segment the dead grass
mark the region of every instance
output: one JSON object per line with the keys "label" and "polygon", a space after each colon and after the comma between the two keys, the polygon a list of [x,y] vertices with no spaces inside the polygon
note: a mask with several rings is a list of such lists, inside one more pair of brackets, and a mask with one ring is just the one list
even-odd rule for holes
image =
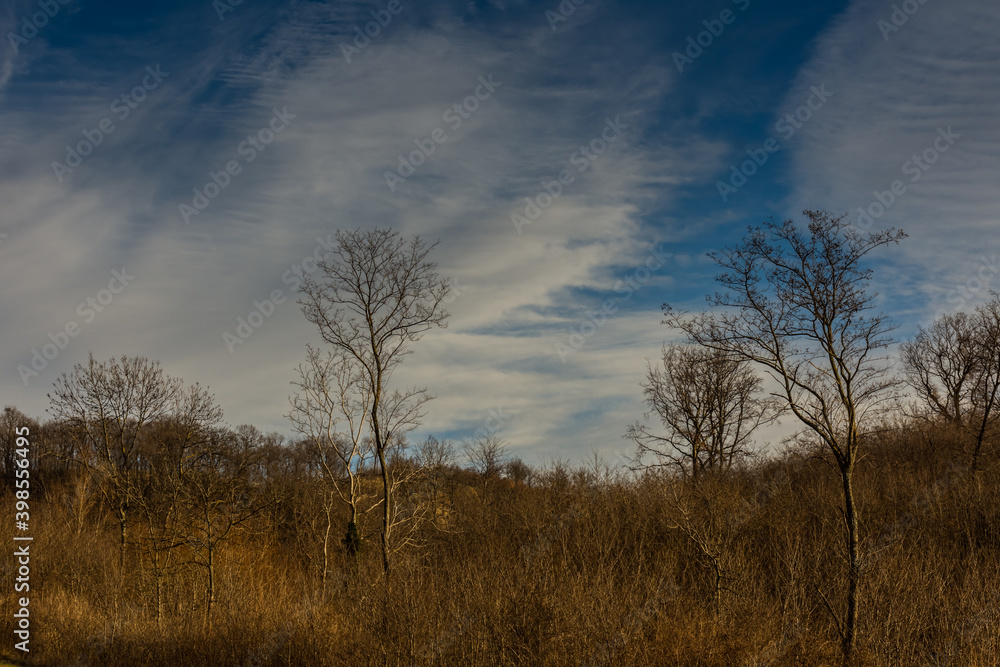
{"label": "dead grass", "polygon": [[[447,493],[448,525],[425,526],[419,546],[399,553],[391,576],[383,578],[374,540],[355,569],[337,550],[324,595],[315,559],[317,545],[303,538],[302,518],[312,511],[304,494],[276,494],[285,500],[223,546],[217,566],[218,600],[210,630],[205,625],[205,571],[182,552],[164,587],[164,618],[157,626],[148,573],[134,552],[124,573],[118,571],[116,533],[96,505],[79,534],[67,530],[72,518],[55,482],[33,508],[36,530],[32,564],[32,655],[25,665],[317,665],[462,665],[808,666],[840,664],[837,631],[821,595],[839,610],[844,606],[845,549],[837,480],[822,460],[801,455],[764,463],[709,482],[698,495],[668,479],[606,480],[535,470],[533,484],[494,484],[484,495],[466,473],[454,472]],[[945,432],[895,431],[872,443],[857,475],[866,560],[862,585],[859,665],[875,667],[906,665],[1000,666],[1000,471],[995,455],[979,475],[950,474],[949,462],[961,460]],[[721,588],[715,605],[715,572],[705,544],[721,564]],[[11,617],[5,613],[0,628],[10,638]],[[4,609],[13,607],[14,593],[4,593]],[[9,641],[2,655],[17,660]],[[12,500],[8,494],[2,504],[9,516]],[[297,483],[275,476],[274,485]]]}

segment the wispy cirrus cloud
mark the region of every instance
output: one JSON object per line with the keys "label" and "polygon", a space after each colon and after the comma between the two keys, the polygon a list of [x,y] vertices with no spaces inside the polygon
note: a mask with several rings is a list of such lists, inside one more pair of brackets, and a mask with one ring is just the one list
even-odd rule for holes
{"label": "wispy cirrus cloud", "polygon": [[[1000,48],[993,36],[1000,10],[986,3],[967,1],[955,3],[924,3],[895,30],[887,30],[878,23],[892,20],[892,5],[856,3],[818,39],[813,59],[802,69],[790,99],[814,81],[827,81],[839,99],[814,120],[794,148],[791,210],[816,202],[831,202],[857,220],[860,208],[867,210],[874,204],[889,204],[883,215],[872,220],[872,228],[899,227],[911,235],[893,254],[900,257],[879,274],[880,289],[900,313],[908,329],[944,310],[953,310],[959,302],[947,298],[974,273],[983,255],[996,254],[995,231],[1000,225],[1000,195],[994,186],[1000,173],[1000,128],[994,118],[1000,99]],[[891,193],[894,180],[901,195]]]}
{"label": "wispy cirrus cloud", "polygon": [[[436,396],[421,433],[460,434],[494,408],[511,415],[501,433],[529,458],[628,448],[619,435],[644,411],[638,380],[669,334],[660,327],[659,304],[667,300],[696,306],[695,295],[711,291],[711,268],[703,253],[737,238],[746,222],[808,205],[854,210],[898,176],[902,162],[928,144],[938,126],[952,125],[963,137],[879,222],[906,218],[910,248],[888,292],[906,306],[911,293],[962,276],[963,243],[954,242],[922,276],[900,269],[927,258],[948,234],[933,225],[944,215],[961,229],[984,235],[989,226],[995,133],[989,122],[996,47],[986,38],[993,10],[967,1],[944,11],[929,3],[886,43],[875,24],[878,8],[832,2],[796,10],[754,2],[682,76],[670,57],[708,14],[702,7],[586,2],[553,32],[542,5],[521,2],[402,4],[400,12],[348,60],[343,49],[381,8],[377,3],[292,2],[263,6],[241,3],[221,21],[208,2],[151,8],[74,8],[46,36],[6,61],[0,113],[0,193],[4,200],[0,271],[7,285],[2,307],[17,316],[0,319],[0,392],[24,409],[41,414],[50,382],[87,355],[142,354],[160,359],[172,373],[212,386],[231,420],[284,431],[288,384],[313,332],[295,305],[296,272],[336,229],[388,226],[438,242],[434,257],[458,285],[448,329],[427,334],[395,380],[428,386]],[[777,119],[824,82],[835,95],[737,198],[721,203],[714,187],[736,157],[764,140]],[[27,388],[16,370],[122,267],[136,277]],[[653,247],[673,255],[564,362],[555,348],[616,292],[616,284],[645,262]],[[61,183],[51,167],[108,116],[116,126]],[[222,337],[278,291],[282,299],[232,353]],[[111,108],[157,66],[170,74],[122,119]],[[392,189],[385,178],[433,136],[433,151]],[[239,165],[197,215],[183,215],[231,163]],[[566,171],[572,176],[553,198],[550,183]],[[531,212],[531,222],[519,231],[511,217]],[[488,96],[475,94],[484,80],[496,82]],[[270,125],[277,112],[288,120],[277,133]],[[784,42],[781,63],[768,58]],[[609,121],[621,130],[605,137]]]}

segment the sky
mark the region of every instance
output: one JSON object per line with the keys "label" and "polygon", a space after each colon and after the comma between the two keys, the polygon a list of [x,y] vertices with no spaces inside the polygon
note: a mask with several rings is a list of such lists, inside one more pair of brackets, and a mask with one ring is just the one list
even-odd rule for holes
{"label": "sky", "polygon": [[424,385],[436,397],[414,437],[469,438],[478,431],[498,434],[524,461],[583,460],[594,450],[613,460],[633,450],[622,434],[645,413],[640,381],[663,344],[679,336],[662,325],[662,303],[700,311],[717,273],[706,253],[739,242],[748,226],[818,208],[845,214],[862,229],[902,228],[910,237],[873,257],[872,289],[904,340],[940,313],[975,308],[999,281],[1000,187],[1000,4],[986,0],[631,2],[601,0],[298,2],[204,0],[145,3],[77,0],[3,0],[0,17],[0,402],[44,418],[53,381],[89,356],[141,355],[161,361],[167,373],[211,388],[231,425],[246,423],[291,436],[287,397],[307,343],[321,342],[296,303],[296,289],[340,229],[387,227],[437,243],[431,257],[453,284],[448,327],[425,334],[393,379],[400,386]]}

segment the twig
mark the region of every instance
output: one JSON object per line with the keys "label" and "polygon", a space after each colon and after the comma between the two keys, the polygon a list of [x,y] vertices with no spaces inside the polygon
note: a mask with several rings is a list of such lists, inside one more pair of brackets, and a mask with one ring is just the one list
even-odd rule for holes
{"label": "twig", "polygon": [[818,586],[814,587],[821,597],[826,607],[834,621],[838,634],[840,637],[842,642],[846,641],[844,633],[839,620],[828,600]]}

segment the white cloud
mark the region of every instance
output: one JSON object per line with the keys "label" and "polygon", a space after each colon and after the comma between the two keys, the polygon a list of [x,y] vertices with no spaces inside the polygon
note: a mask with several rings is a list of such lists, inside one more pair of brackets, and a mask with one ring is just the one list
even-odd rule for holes
{"label": "white cloud", "polygon": [[[141,354],[160,359],[168,372],[213,387],[230,421],[285,431],[288,387],[307,340],[316,340],[281,275],[338,228],[386,226],[441,242],[434,257],[462,289],[448,329],[427,334],[396,380],[424,384],[437,396],[423,430],[442,432],[480,422],[490,408],[500,407],[515,416],[502,432],[525,458],[627,448],[620,434],[642,411],[639,384],[646,356],[656,356],[662,337],[658,312],[621,311],[563,365],[554,348],[595,304],[566,296],[582,289],[610,290],[621,266],[639,266],[659,237],[643,217],[650,203],[670,196],[672,187],[715,168],[721,149],[683,126],[674,138],[652,146],[643,133],[674,83],[669,70],[653,65],[637,70],[623,59],[582,62],[573,41],[554,41],[545,22],[518,36],[488,36],[447,21],[426,30],[400,23],[348,65],[333,39],[298,19],[272,30],[257,52],[233,55],[229,36],[209,51],[169,62],[153,53],[141,65],[161,61],[172,77],[64,184],[57,184],[49,167],[68,141],[108,113],[108,101],[132,82],[128,78],[93,89],[80,85],[35,115],[4,113],[0,163],[13,170],[17,137],[33,137],[32,163],[0,186],[17,204],[6,210],[0,279],[25,288],[5,293],[3,307],[19,315],[0,324],[0,389],[23,409],[41,414],[45,392],[56,374],[94,355]],[[15,368],[74,314],[76,303],[105,285],[110,271],[125,266],[137,277],[28,390],[20,390]],[[237,149],[246,136],[265,127],[275,107],[296,117],[188,226],[177,210],[230,159],[243,160]],[[564,169],[574,170],[575,181],[519,236],[509,217]],[[394,194],[382,174],[439,126],[449,137]],[[223,342],[223,335],[277,288],[288,300],[232,355]],[[581,174],[569,160],[575,151],[601,136],[609,117],[630,126]],[[442,118],[446,109],[465,100],[490,73],[502,85],[455,130]],[[645,290],[669,279],[670,265]]]}
{"label": "white cloud", "polygon": [[[885,40],[877,22],[889,19],[893,9],[889,4],[856,2],[819,37],[812,60],[803,68],[787,97],[789,104],[801,98],[809,86],[824,83],[836,96],[797,136],[791,170],[794,186],[788,211],[795,214],[803,208],[831,208],[847,211],[857,220],[857,207],[870,207],[898,179],[906,188],[872,228],[902,227],[911,237],[884,256],[900,258],[896,268],[879,269],[874,285],[893,302],[920,312],[903,312],[912,321],[931,317],[942,309],[954,309],[947,296],[976,273],[980,258],[1000,252],[995,231],[1000,227],[1000,193],[995,186],[1000,176],[1000,128],[995,117],[1000,98],[1000,47],[994,35],[1000,8],[974,0],[944,3],[927,2]],[[909,160],[927,150],[933,159],[940,129],[962,135],[924,171]]]}

